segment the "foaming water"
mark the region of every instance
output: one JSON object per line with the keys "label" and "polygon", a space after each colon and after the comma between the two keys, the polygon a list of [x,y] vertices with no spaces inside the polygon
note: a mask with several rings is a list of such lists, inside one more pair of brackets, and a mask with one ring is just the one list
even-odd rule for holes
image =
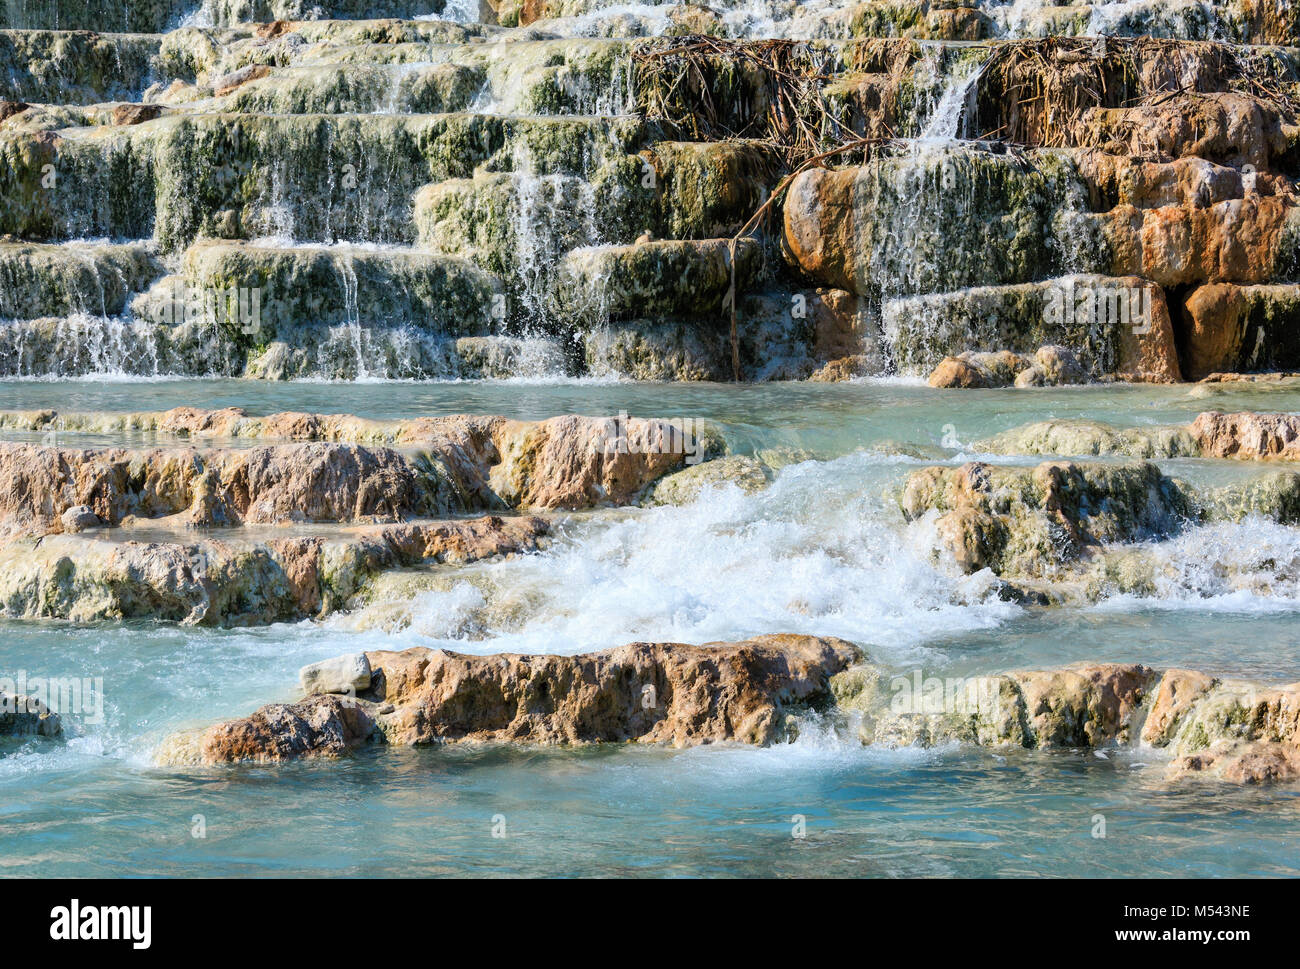
{"label": "foaming water", "polygon": [[[1300,872],[1295,790],[1166,783],[1159,752],[984,751],[965,747],[889,750],[861,747],[851,724],[805,720],[796,742],[759,750],[730,745],[683,751],[619,747],[573,750],[482,749],[368,750],[334,763],[182,770],[154,767],[153,754],[166,735],[298,697],[297,670],[305,663],[361,649],[443,647],[465,652],[580,653],[640,640],[703,643],[781,631],[845,637],[890,671],[964,675],[1102,661],[1174,665],[1273,682],[1292,680],[1300,654],[1292,629],[1300,596],[1300,548],[1294,529],[1256,520],[1194,528],[1171,540],[1125,550],[1154,559],[1153,590],[1140,596],[1104,590],[1099,601],[1043,610],[999,601],[989,576],[962,577],[900,513],[895,493],[910,469],[974,458],[968,443],[1032,419],[1091,416],[1124,425],[1186,421],[1207,404],[1195,388],[1089,388],[948,394],[894,380],[828,388],[801,385],[738,387],[569,382],[352,385],[344,408],[333,385],[187,381],[171,383],[0,383],[4,409],[159,409],[179,404],[354,412],[371,418],[471,412],[538,418],[565,412],[705,417],[719,421],[731,446],[779,468],[770,487],[753,495],[723,484],[688,505],[555,515],[553,540],[542,552],[469,565],[403,570],[377,579],[369,603],[329,620],[239,631],[151,624],[0,623],[0,673],[102,680],[103,718],[68,714],[65,738],[15,740],[0,748],[0,856],[52,874],[659,875],[984,875],[1033,874],[1274,875]],[[1220,406],[1300,407],[1296,390],[1235,387],[1212,398]],[[1162,462],[1183,476],[1215,482],[1259,471],[1248,463]],[[1092,839],[1091,816],[1112,818],[1113,839]],[[192,837],[194,815],[205,817],[207,838]],[[505,818],[506,839],[491,836],[495,817]]]}
{"label": "foaming water", "polygon": [[637,640],[701,643],[775,632],[802,632],[861,640],[867,631],[886,646],[891,660],[915,655],[923,642],[946,630],[992,627],[1017,608],[980,594],[970,603],[946,573],[910,546],[880,497],[890,476],[890,462],[863,453],[829,463],[812,462],[784,469],[771,489],[751,496],[731,484],[710,492],[689,506],[630,512],[612,524],[600,518],[568,524],[555,546],[543,553],[476,569],[413,596],[402,582],[392,591],[397,602],[384,601],[338,622],[347,628],[384,628],[413,644],[426,640],[471,652],[577,653]]}

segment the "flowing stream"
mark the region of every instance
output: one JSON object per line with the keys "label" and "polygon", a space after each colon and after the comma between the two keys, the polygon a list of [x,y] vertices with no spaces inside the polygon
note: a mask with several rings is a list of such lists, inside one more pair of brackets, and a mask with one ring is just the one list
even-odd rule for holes
{"label": "flowing stream", "polygon": [[[54,750],[14,741],[0,762],[0,856],[52,875],[138,874],[709,874],[966,875],[1071,873],[1181,875],[1284,874],[1300,867],[1294,834],[1300,802],[1291,790],[1162,785],[1144,770],[1160,753],[873,749],[828,730],[807,729],[794,744],[761,749],[523,751],[451,749],[369,752],[339,763],[185,771],[150,766],[155,744],[172,729],[241,714],[294,693],[299,666],[356,649],[432,645],[472,652],[579,652],[646,638],[700,643],[774,631],[832,634],[855,640],[888,668],[944,676],[1107,659],[1182,666],[1276,681],[1291,679],[1300,651],[1292,634],[1300,600],[1292,530],[1252,521],[1200,530],[1164,546],[1170,581],[1159,598],[1114,598],[1086,607],[1036,611],[996,600],[919,553],[888,494],[904,472],[925,463],[963,461],[971,440],[1026,421],[1054,416],[1143,424],[1185,421],[1208,405],[1204,388],[1087,387],[1056,390],[970,392],[955,409],[950,396],[898,380],[844,385],[678,386],[563,381],[559,382],[372,383],[348,386],[346,409],[373,418],[489,411],[527,418],[566,412],[687,414],[718,420],[735,451],[799,456],[756,496],[726,486],[685,507],[559,515],[556,541],[541,554],[427,572],[428,590],[327,620],[245,631],[149,625],[0,624],[3,666],[35,676],[102,676],[103,722],[75,721]],[[238,403],[253,412],[339,409],[337,383],[88,382],[0,384],[0,409],[158,409],[200,399],[210,406]],[[1266,592],[1224,589],[1205,560],[1246,556],[1248,548],[1274,556]],[[1211,483],[1251,470],[1185,459],[1161,464],[1183,478]],[[1255,407],[1262,392],[1245,388],[1214,395],[1215,407]],[[59,443],[142,443],[127,437],[60,434]],[[1300,392],[1274,392],[1272,406],[1300,410]],[[1111,818],[1107,840],[1091,838],[1091,817]],[[795,815],[806,818],[807,839],[789,836]],[[497,815],[504,816],[509,838],[491,837]],[[190,836],[199,815],[208,837]]]}

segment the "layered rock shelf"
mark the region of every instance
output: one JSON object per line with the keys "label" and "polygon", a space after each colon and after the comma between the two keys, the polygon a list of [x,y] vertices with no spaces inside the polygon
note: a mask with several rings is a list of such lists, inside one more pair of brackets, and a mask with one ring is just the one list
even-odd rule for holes
{"label": "layered rock shelf", "polygon": [[373,675],[368,687],[345,699],[334,693],[314,694],[295,704],[266,707],[250,716],[166,741],[159,758],[168,763],[274,762],[299,757],[335,756],[366,743],[413,745],[458,742],[584,743],[599,742],[666,743],[681,747],[726,740],[762,744],[784,734],[786,713],[830,701],[830,679],[861,657],[858,648],[840,640],[793,636],[768,636],[741,643],[714,643],[703,646],[637,643],[586,656],[473,656],[421,648],[398,653],[365,654]]}
{"label": "layered rock shelf", "polygon": [[[251,872],[273,855],[275,873],[636,872],[790,873],[867,862],[893,874],[1135,870],[1252,874],[1300,865],[1282,808],[1300,786],[1300,701],[1293,616],[1300,576],[1300,2],[1273,0],[0,0],[0,768],[21,786],[0,833],[65,875],[143,860],[141,874]],[[1109,815],[1121,836],[1107,846],[1081,819]],[[350,835],[383,815],[390,837],[360,844]],[[953,813],[945,800],[959,786],[974,810]],[[809,817],[828,851],[804,852]],[[1232,816],[1216,841],[1195,822]],[[580,838],[557,837],[586,810]]]}
{"label": "layered rock shelf", "polygon": [[809,636],[775,635],[743,642],[696,645],[636,643],[599,653],[571,656],[474,656],[426,648],[361,654],[303,669],[302,680],[310,695],[291,704],[271,704],[243,718],[177,734],[164,741],[156,757],[164,765],[280,762],[300,758],[335,758],[369,745],[658,743],[681,747],[723,742],[765,745],[795,736],[802,722],[830,719],[855,728],[863,743],[887,746],[930,746],[956,742],[996,748],[1144,748],[1158,753],[1170,778],[1204,775],[1238,783],[1289,781],[1300,776],[1300,685],[1268,686],[1177,669],[1160,672],[1141,665],[1104,664],[938,681],[929,694],[909,696],[910,677],[892,677],[853,643]]}
{"label": "layered rock shelf", "polygon": [[[1024,354],[1059,345],[1079,362],[1079,380],[1193,381],[1214,373],[1295,369],[1300,220],[1296,205],[1298,72],[1292,13],[1251,3],[1106,5],[937,7],[886,2],[765,5],[763,19],[741,3],[613,9],[603,2],[445,4],[416,2],[131,4],[101,16],[79,0],[21,0],[0,16],[0,277],[13,282],[0,297],[0,373],[30,376],[108,372],[284,378],[443,377],[578,374],[672,380],[844,379],[875,374],[925,374],[962,352]],[[968,374],[943,386],[987,386]]]}
{"label": "layered rock shelf", "polygon": [[549,531],[549,521],[517,512],[571,510],[636,503],[660,480],[691,470],[719,453],[720,441],[667,421],[565,417],[539,422],[460,417],[381,422],[340,415],[285,413],[253,418],[236,408],[210,412],[183,407],[172,411],[118,414],[34,412],[0,414],[4,429],[62,434],[131,432],[159,438],[159,446],[131,448],[0,442],[0,611],[10,617],[89,620],[143,618],[215,625],[248,625],[324,616],[363,600],[370,581],[387,570],[472,561],[536,550]]}

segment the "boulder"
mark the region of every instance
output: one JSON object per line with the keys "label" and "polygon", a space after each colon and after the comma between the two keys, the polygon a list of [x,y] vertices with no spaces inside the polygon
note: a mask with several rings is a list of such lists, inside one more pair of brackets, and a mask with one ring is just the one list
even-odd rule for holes
{"label": "boulder", "polygon": [[911,473],[900,498],[904,515],[911,522],[933,513],[939,546],[950,554],[963,572],[972,573],[988,567],[998,576],[1043,577],[1095,551],[1102,544],[1168,537],[1199,512],[1194,502],[1155,466],[1144,462],[1117,464],[1049,462],[1032,469],[969,463],[957,468],[935,467]]}
{"label": "boulder", "polygon": [[113,125],[124,126],[136,125],[156,119],[162,115],[163,109],[160,105],[152,104],[122,104],[114,107],[111,116]]}
{"label": "boulder", "polygon": [[1219,458],[1300,460],[1300,415],[1244,412],[1231,414],[1206,412],[1199,415],[1190,428],[1203,456]]}
{"label": "boulder", "polygon": [[733,485],[748,493],[754,493],[766,487],[770,479],[771,469],[758,459],[741,455],[731,455],[678,471],[659,480],[649,493],[646,503],[652,505],[684,505],[692,503],[707,489]]}
{"label": "boulder", "polygon": [[60,520],[65,531],[71,533],[79,532],[91,528],[99,527],[102,523],[99,518],[88,505],[78,505],[68,508],[62,515]]}
{"label": "boulder", "polygon": [[304,666],[299,673],[300,684],[306,694],[354,694],[369,689],[373,672],[368,657],[363,652],[333,658]]}

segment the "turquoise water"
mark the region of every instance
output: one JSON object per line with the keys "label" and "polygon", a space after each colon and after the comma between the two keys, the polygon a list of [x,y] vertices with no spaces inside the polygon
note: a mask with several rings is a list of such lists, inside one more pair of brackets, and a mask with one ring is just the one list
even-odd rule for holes
{"label": "turquoise water", "polygon": [[[787,447],[808,452],[758,496],[724,488],[685,508],[635,509],[556,517],[556,540],[543,553],[464,567],[411,570],[366,609],[329,620],[251,630],[206,630],[155,624],[0,623],[0,675],[91,678],[102,686],[103,716],[71,715],[64,740],[10,742],[0,757],[0,857],[14,874],[809,875],[1274,875],[1300,872],[1296,790],[1165,783],[1159,752],[991,752],[956,747],[930,751],[865,749],[850,736],[810,727],[795,744],[769,748],[525,750],[506,748],[369,751],[336,763],[180,770],[152,766],[153,749],[167,733],[294,697],[300,665],[355,649],[439,645],[464,651],[582,652],[644,638],[702,643],[780,630],[851,638],[890,670],[951,676],[1101,659],[1177,665],[1280,683],[1300,676],[1300,548],[1295,530],[1259,522],[1202,528],[1160,546],[1167,572],[1156,599],[1111,598],[1087,607],[1045,610],[1007,604],[929,558],[890,497],[907,471],[937,460],[963,460],[961,444],[1045,416],[1088,417],[1124,425],[1186,421],[1205,408],[1300,410],[1300,392],[1251,388],[1205,397],[1186,387],[947,393],[900,383],[743,388],[609,384],[280,385],[192,382],[0,384],[2,409],[134,410],[239,404],[255,414],[285,409],[353,412],[371,418],[474,411],[535,418],[567,412],[706,417],[721,421],[737,449]],[[1248,463],[1168,462],[1205,479],[1257,472]],[[1244,586],[1224,577],[1225,561],[1261,578]],[[907,445],[921,457],[876,450],[881,441]],[[958,447],[943,448],[944,424],[957,425]],[[1106,838],[1093,838],[1097,814],[1105,817]]]}

